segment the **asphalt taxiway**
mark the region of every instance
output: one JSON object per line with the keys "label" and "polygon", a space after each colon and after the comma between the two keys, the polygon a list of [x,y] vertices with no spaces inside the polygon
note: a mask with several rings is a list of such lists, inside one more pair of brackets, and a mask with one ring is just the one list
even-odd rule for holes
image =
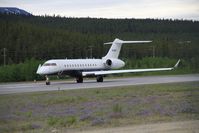
{"label": "asphalt taxiway", "polygon": [[64,90],[79,89],[94,88],[111,87],[120,86],[139,85],[150,84],[169,83],[184,82],[199,81],[199,74],[189,74],[187,75],[181,75],[161,76],[154,76],[138,77],[126,78],[108,79],[104,78],[104,82],[100,83],[98,83],[94,80],[84,80],[84,83],[77,83],[74,81],[54,81],[56,82],[51,81],[51,85],[45,85],[45,82],[27,83],[12,83],[0,84],[0,94],[8,94],[17,93],[32,92],[45,91]]}

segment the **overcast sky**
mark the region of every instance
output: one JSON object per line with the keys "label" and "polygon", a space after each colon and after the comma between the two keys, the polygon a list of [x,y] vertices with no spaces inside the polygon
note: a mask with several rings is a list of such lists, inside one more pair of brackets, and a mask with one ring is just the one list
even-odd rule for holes
{"label": "overcast sky", "polygon": [[54,15],[52,14],[59,15],[69,17],[85,17],[110,18],[163,18],[182,19],[186,19],[199,20],[199,0],[51,0],[53,1],[47,0],[0,0],[0,7],[17,7],[25,10],[35,15]]}

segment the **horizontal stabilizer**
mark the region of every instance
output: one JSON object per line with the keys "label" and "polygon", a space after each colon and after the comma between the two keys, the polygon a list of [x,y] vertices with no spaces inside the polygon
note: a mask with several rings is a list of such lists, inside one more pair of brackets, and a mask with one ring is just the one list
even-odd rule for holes
{"label": "horizontal stabilizer", "polygon": [[[129,41],[117,40],[119,41],[113,43],[125,44],[129,44],[128,43],[134,44],[145,43],[151,43],[152,41],[151,40],[147,41]],[[106,45],[107,44],[112,44],[113,42],[112,42],[103,43]]]}

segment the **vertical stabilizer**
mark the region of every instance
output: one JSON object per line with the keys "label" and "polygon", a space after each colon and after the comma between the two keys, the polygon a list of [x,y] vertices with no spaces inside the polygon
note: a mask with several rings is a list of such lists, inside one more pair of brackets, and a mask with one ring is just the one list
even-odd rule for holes
{"label": "vertical stabilizer", "polygon": [[120,40],[116,38],[113,42],[105,43],[103,44],[112,44],[112,45],[107,54],[104,58],[118,58],[121,48],[122,44],[122,40]]}

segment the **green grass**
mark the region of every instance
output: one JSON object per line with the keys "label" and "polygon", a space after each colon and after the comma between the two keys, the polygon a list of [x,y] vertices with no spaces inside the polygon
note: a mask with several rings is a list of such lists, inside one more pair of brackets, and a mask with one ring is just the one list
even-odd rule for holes
{"label": "green grass", "polygon": [[160,122],[169,121],[192,120],[199,119],[199,82],[189,82],[185,83],[161,84],[151,85],[129,86],[125,87],[103,88],[65,91],[43,92],[39,92],[19,94],[0,95],[0,132],[51,132],[54,128],[73,129],[79,129],[94,128],[99,126],[106,127],[118,126],[132,124],[139,124]]}
{"label": "green grass", "polygon": [[77,120],[76,116],[69,116],[67,117],[61,117],[63,118],[55,117],[49,117],[47,120],[48,127],[49,126],[54,126],[65,127],[69,127],[73,125],[77,122]]}

